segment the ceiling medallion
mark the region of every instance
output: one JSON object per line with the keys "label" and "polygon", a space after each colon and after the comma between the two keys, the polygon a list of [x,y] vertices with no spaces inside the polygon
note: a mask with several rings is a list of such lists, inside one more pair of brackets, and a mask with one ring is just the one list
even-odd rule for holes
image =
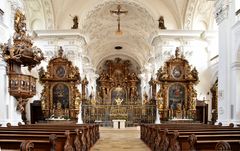
{"label": "ceiling medallion", "polygon": [[118,26],[116,33],[115,31],[116,35],[122,35],[123,33],[120,28],[120,15],[122,14],[126,14],[129,12],[126,10],[121,10],[121,5],[118,5],[117,8],[117,10],[110,10],[111,15],[112,14],[116,14],[118,17],[117,16]]}

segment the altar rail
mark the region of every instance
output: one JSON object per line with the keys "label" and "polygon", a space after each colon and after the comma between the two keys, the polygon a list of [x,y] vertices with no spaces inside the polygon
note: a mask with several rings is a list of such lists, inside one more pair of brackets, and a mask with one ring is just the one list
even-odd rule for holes
{"label": "altar rail", "polygon": [[82,109],[83,119],[84,123],[90,123],[99,122],[101,126],[112,126],[112,120],[117,119],[122,119],[126,120],[126,126],[136,126],[140,124],[141,123],[154,123],[156,119],[156,106],[154,105],[105,105],[82,105]]}

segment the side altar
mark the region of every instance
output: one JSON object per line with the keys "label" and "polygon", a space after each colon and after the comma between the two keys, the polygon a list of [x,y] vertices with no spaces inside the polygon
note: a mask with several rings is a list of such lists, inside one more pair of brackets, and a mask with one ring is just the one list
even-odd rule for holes
{"label": "side altar", "polygon": [[[46,72],[42,67],[39,71],[39,75],[40,81],[44,88],[43,89],[41,95],[41,106],[45,119],[51,120],[62,121],[58,119],[71,119],[76,120],[79,112],[80,102],[83,96],[80,93],[77,87],[78,84],[81,84],[83,91],[85,88],[86,82],[82,82],[78,68],[73,66],[72,62],[67,59],[63,54],[63,50],[61,46],[58,51],[58,55],[54,57],[50,60]],[[84,91],[81,93],[84,94]]]}
{"label": "side altar", "polygon": [[[192,69],[188,62],[185,58],[183,54],[180,54],[180,49],[176,47],[175,56],[171,56],[171,58],[165,62],[164,66],[159,69],[158,71],[156,80],[152,79],[150,83],[152,87],[152,94],[154,94],[158,105],[158,109],[160,116],[161,121],[176,121],[178,120],[182,122],[185,121],[192,121],[196,119],[196,103],[197,93],[193,86],[199,82],[198,73],[195,67]],[[160,89],[156,94],[156,85],[160,85]]]}

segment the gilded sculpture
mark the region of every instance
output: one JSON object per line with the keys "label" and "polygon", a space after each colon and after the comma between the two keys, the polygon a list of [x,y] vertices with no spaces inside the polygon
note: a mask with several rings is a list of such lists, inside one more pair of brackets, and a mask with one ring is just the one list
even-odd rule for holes
{"label": "gilded sculpture", "polygon": [[26,21],[25,15],[24,15],[18,10],[17,10],[15,15],[14,26],[15,32],[13,37],[13,41],[14,43],[12,47],[10,43],[10,42],[7,44],[1,44],[0,47],[2,49],[3,53],[3,58],[4,58],[6,62],[11,63],[9,62],[14,62],[17,64],[25,66],[28,66],[29,71],[30,70],[41,62],[44,58],[44,56],[42,52],[38,47],[34,46],[35,47],[32,46],[33,44],[29,35],[27,35],[26,31],[26,26],[25,19]]}

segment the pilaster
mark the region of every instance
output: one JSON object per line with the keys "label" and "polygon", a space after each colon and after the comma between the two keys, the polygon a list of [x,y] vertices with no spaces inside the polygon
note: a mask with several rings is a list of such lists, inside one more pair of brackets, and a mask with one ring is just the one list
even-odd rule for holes
{"label": "pilaster", "polygon": [[240,76],[239,78],[240,72],[240,62],[233,62],[231,68],[231,95],[230,93],[231,99],[231,108],[230,112],[231,122],[237,124],[239,124],[240,122],[240,94],[239,96],[240,87],[239,82],[240,84]]}
{"label": "pilaster", "polygon": [[219,49],[220,47],[219,54],[219,69],[218,76],[219,74],[218,83],[218,122],[222,122],[223,124],[227,124],[229,123],[230,115],[230,92],[230,84],[229,82],[230,80],[231,82],[229,72],[230,74],[229,66],[230,62],[229,57],[229,50],[228,52],[229,44],[229,36],[226,27],[228,26],[228,22],[225,20],[219,25],[220,27],[220,29],[226,29],[223,31],[224,30],[219,30]]}

